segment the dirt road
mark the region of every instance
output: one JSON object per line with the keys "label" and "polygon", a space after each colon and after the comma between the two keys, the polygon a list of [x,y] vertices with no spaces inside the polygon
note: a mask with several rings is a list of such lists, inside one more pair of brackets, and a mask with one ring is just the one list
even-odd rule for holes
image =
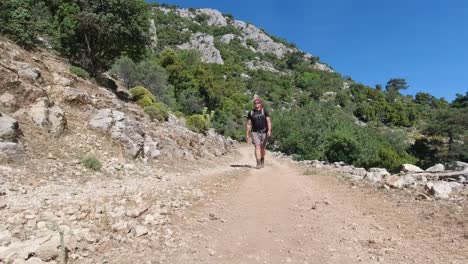
{"label": "dirt road", "polygon": [[[268,157],[265,169],[244,168],[236,175],[220,176],[224,184],[207,184],[207,197],[191,208],[181,212],[174,219],[175,236],[178,246],[162,258],[162,263],[461,263],[468,263],[468,215],[466,205],[447,204],[441,202],[417,201],[410,195],[402,193],[386,193],[371,187],[355,186],[323,171],[307,171],[289,161]],[[253,164],[252,146],[241,146],[239,161],[231,164],[235,167]]]}

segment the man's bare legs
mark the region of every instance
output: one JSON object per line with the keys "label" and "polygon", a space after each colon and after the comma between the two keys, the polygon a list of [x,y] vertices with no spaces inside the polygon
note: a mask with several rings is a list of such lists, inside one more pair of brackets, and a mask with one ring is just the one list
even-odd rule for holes
{"label": "man's bare legs", "polygon": [[[261,145],[255,145],[255,155],[257,163],[257,167],[256,167],[257,169],[261,168],[261,164],[262,150]],[[264,150],[263,151],[264,153]]]}

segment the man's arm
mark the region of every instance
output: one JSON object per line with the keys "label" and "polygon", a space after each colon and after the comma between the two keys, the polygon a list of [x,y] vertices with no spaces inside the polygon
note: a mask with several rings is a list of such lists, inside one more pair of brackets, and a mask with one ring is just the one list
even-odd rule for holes
{"label": "man's arm", "polygon": [[271,120],[269,116],[266,117],[266,118],[268,130],[267,135],[269,138],[272,134],[272,125]]}
{"label": "man's arm", "polygon": [[246,123],[246,142],[248,143],[250,140],[251,124],[251,120],[249,118]]}

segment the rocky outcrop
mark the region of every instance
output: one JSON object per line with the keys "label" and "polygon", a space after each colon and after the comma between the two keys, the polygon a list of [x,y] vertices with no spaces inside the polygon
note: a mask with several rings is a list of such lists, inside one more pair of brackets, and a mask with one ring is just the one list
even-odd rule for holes
{"label": "rocky outcrop", "polygon": [[407,173],[416,172],[423,172],[423,170],[417,166],[410,164],[404,164],[403,163],[401,171],[402,170],[404,172],[409,172]]}
{"label": "rocky outcrop", "polygon": [[224,26],[228,25],[227,21],[223,14],[217,10],[205,8],[200,8],[202,9],[177,9],[177,14],[182,17],[187,17],[193,19],[195,19],[197,15],[206,15],[208,19],[207,19],[206,23],[210,26]]}
{"label": "rocky outcrop", "polygon": [[154,19],[151,19],[149,22],[150,26],[149,27],[149,33],[148,31],[150,38],[150,43],[152,47],[156,47],[157,45],[158,40],[157,35],[157,30],[156,28]]}
{"label": "rocky outcrop", "polygon": [[293,52],[294,50],[285,46],[284,44],[275,42],[272,38],[267,35],[262,31],[253,25],[243,22],[244,21],[235,20],[234,25],[244,34],[247,39],[251,39],[255,41],[258,45],[258,51],[264,53],[274,53],[277,57],[281,58],[288,52]]}
{"label": "rocky outcrop", "polygon": [[370,168],[367,173],[365,179],[373,183],[379,183],[383,181],[384,177],[389,176],[390,174],[386,169],[382,168]]}
{"label": "rocky outcrop", "polygon": [[66,120],[64,112],[59,106],[55,104],[47,98],[41,98],[33,105],[32,105],[28,113],[33,121],[37,126],[45,129],[54,136],[58,137],[63,133],[66,127]]}
{"label": "rocky outcrop", "polygon": [[254,71],[260,70],[274,72],[279,72],[279,71],[275,69],[273,65],[271,63],[267,61],[263,61],[258,59],[259,60],[249,61],[245,63],[247,68],[248,69]]}
{"label": "rocky outcrop", "polygon": [[444,165],[439,163],[440,164],[437,164],[433,166],[426,169],[426,172],[441,172],[445,171],[445,167]]}
{"label": "rocky outcrop", "polygon": [[195,33],[192,37],[189,43],[186,43],[178,46],[178,48],[183,49],[198,49],[201,53],[201,60],[206,63],[224,64],[224,62],[219,51],[214,44],[214,40],[213,36],[203,33]]}
{"label": "rocky outcrop", "polygon": [[17,143],[20,132],[18,122],[14,119],[7,115],[2,113],[0,113],[0,140],[15,142]]}
{"label": "rocky outcrop", "polygon": [[40,70],[34,67],[30,64],[22,62],[18,62],[20,63],[17,63],[17,67],[18,75],[21,77],[19,78],[26,79],[31,81],[35,81],[37,80],[41,77],[41,73]]}
{"label": "rocky outcrop", "polygon": [[4,159],[14,161],[20,161],[24,159],[25,157],[25,150],[22,144],[13,142],[4,142],[0,141],[0,160]]}

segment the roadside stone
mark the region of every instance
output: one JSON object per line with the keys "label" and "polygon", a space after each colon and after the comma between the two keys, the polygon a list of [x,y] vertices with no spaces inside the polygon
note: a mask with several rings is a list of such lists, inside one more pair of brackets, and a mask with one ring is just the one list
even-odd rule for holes
{"label": "roadside stone", "polygon": [[379,183],[382,182],[383,178],[387,176],[390,176],[390,174],[386,169],[382,168],[370,168],[366,175],[365,179],[366,179],[371,182],[375,183]]}
{"label": "roadside stone", "polygon": [[145,235],[148,234],[148,229],[144,226],[137,226],[135,229],[135,235],[136,237],[140,237]]}
{"label": "roadside stone", "polygon": [[47,98],[39,98],[34,105],[32,105],[28,113],[35,124],[39,127],[47,129],[47,131],[57,137],[61,135],[65,129],[66,125],[66,120],[65,115],[62,109],[57,105],[56,105]]}
{"label": "roadside stone", "polygon": [[449,182],[449,185],[452,189],[452,191],[459,191],[463,189],[464,187],[464,185],[458,182]]}
{"label": "roadside stone", "polygon": [[403,164],[402,167],[402,171],[407,173],[422,172],[423,172],[423,170],[417,166],[410,164]]}
{"label": "roadside stone", "polygon": [[463,162],[459,161],[458,160],[455,164],[455,170],[461,171],[466,170],[468,170],[468,163]]}
{"label": "roadside stone", "polygon": [[439,163],[440,164],[437,164],[433,166],[426,169],[427,172],[441,172],[445,171],[445,167],[444,165]]}
{"label": "roadside stone", "polygon": [[447,199],[449,198],[449,194],[452,192],[452,188],[448,182],[440,181],[439,182],[433,183],[431,187],[430,186],[431,194],[437,199]]}
{"label": "roadside stone", "polygon": [[387,185],[391,187],[400,189],[406,187],[412,186],[415,184],[415,180],[413,176],[409,175],[398,176],[396,175],[392,175],[385,178],[385,182]]}

